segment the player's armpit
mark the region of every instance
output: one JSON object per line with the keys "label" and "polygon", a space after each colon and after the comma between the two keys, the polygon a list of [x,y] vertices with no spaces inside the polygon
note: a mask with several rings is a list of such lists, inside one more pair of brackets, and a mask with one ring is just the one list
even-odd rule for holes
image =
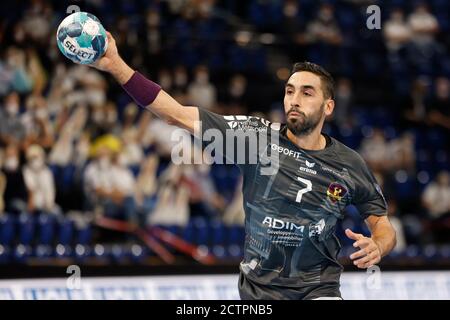
{"label": "player's armpit", "polygon": [[371,232],[372,236],[371,238],[375,241],[379,248],[382,256],[383,257],[389,253],[396,245],[396,235],[395,231],[390,222],[387,216],[381,216],[369,215],[365,221],[369,228]]}

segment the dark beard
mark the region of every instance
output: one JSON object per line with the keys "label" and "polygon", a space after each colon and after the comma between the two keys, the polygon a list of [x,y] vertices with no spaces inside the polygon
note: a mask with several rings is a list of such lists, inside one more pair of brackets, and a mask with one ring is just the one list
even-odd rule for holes
{"label": "dark beard", "polygon": [[[308,135],[317,127],[320,122],[324,109],[324,105],[323,103],[318,112],[308,117],[301,111],[296,110],[295,108],[291,108],[286,115],[287,119],[287,126],[290,131],[296,136],[303,136]],[[289,118],[289,113],[293,111],[299,112],[301,116],[297,118]],[[303,120],[299,118],[303,118]]]}

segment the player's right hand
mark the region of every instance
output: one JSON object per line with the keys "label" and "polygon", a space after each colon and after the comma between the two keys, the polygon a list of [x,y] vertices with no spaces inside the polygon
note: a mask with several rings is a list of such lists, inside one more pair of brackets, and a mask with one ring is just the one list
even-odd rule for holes
{"label": "player's right hand", "polygon": [[107,33],[108,45],[107,49],[104,55],[94,63],[89,66],[91,66],[96,68],[99,70],[108,72],[112,73],[120,58],[116,44],[115,40],[111,34],[110,32],[105,32]]}

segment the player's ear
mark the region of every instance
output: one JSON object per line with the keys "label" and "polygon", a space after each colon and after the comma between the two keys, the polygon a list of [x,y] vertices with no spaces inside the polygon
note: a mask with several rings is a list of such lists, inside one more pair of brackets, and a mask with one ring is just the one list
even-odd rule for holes
{"label": "player's ear", "polygon": [[333,112],[335,105],[335,101],[332,99],[327,99],[325,102],[325,106],[324,111],[326,116],[330,116]]}

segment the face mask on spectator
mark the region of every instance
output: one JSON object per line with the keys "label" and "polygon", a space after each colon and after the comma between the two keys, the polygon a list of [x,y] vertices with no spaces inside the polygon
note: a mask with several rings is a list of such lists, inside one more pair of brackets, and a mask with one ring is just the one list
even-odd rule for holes
{"label": "face mask on spectator", "polygon": [[287,4],[283,9],[283,13],[288,17],[295,17],[297,15],[298,9],[296,5],[294,4]]}
{"label": "face mask on spectator", "polygon": [[186,73],[182,72],[176,72],[174,76],[174,81],[176,85],[177,86],[181,87],[186,85],[187,83],[187,77]]}
{"label": "face mask on spectator", "polygon": [[166,89],[170,89],[172,85],[172,80],[169,74],[161,74],[159,78],[159,83],[162,87]]}
{"label": "face mask on spectator", "polygon": [[47,118],[48,114],[48,111],[47,110],[43,108],[38,108],[40,109],[37,109],[35,114],[37,119],[41,119],[40,120]]}
{"label": "face mask on spectator", "polygon": [[19,164],[19,161],[17,157],[7,157],[5,160],[4,164],[4,168],[8,171],[14,171],[18,168]]}
{"label": "face mask on spectator", "polygon": [[103,112],[101,111],[96,111],[94,112],[92,117],[94,122],[98,123],[102,121],[103,116]]}
{"label": "face mask on spectator", "polygon": [[121,156],[120,154],[117,160],[117,162],[120,167],[126,167],[127,165],[127,159],[125,155],[121,154]]}
{"label": "face mask on spectator", "polygon": [[203,85],[208,83],[209,79],[208,73],[204,72],[199,72],[196,77],[196,82]]}
{"label": "face mask on spectator", "polygon": [[328,23],[328,22],[332,21],[333,17],[332,13],[330,11],[326,10],[322,10],[319,14],[319,19],[324,22]]}
{"label": "face mask on spectator", "polygon": [[37,157],[30,160],[29,165],[32,170],[39,170],[43,168],[44,164],[44,159],[39,157]]}
{"label": "face mask on spectator", "polygon": [[115,123],[117,120],[117,113],[115,112],[108,112],[107,115],[106,119],[108,123]]}
{"label": "face mask on spectator", "polygon": [[8,103],[5,107],[5,109],[8,115],[13,116],[17,115],[18,114],[19,106],[17,104],[13,103]]}
{"label": "face mask on spectator", "polygon": [[100,168],[102,169],[106,169],[108,168],[110,164],[110,160],[109,157],[101,157],[100,159],[99,157],[98,163]]}

